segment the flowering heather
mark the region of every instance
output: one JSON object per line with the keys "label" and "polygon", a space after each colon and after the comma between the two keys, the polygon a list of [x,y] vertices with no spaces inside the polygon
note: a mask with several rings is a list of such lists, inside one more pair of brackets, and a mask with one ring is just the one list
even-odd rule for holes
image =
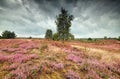
{"label": "flowering heather", "polygon": [[52,66],[56,69],[63,69],[64,67],[63,63],[53,63]]}
{"label": "flowering heather", "polygon": [[28,50],[24,49],[20,49],[16,51],[15,52],[15,53],[24,54],[28,52]]}
{"label": "flowering heather", "polygon": [[66,79],[81,79],[78,73],[75,72],[71,70],[70,69],[66,75]]}
{"label": "flowering heather", "polygon": [[14,69],[10,74],[12,74],[11,78],[20,79],[27,79],[27,75],[28,77],[30,73],[28,72],[30,72],[28,67],[26,66],[20,66],[22,67],[18,67],[15,71]]}
{"label": "flowering heather", "polygon": [[7,60],[7,58],[5,54],[0,53],[0,62],[3,62]]}
{"label": "flowering heather", "polygon": [[85,56],[84,52],[80,51],[72,50],[73,48],[69,49],[62,49],[65,53],[70,54],[74,54],[78,56],[78,55],[83,58],[85,57]]}
{"label": "flowering heather", "polygon": [[[35,39],[2,39],[4,40],[0,40],[0,79],[120,79],[120,62],[118,58],[120,58],[120,54],[118,52],[117,56],[116,53],[107,54],[108,52],[105,54],[104,50],[100,55],[101,55],[101,59],[97,59],[97,54],[98,56],[99,51],[94,52],[96,53],[91,53],[95,51],[92,50],[88,51],[83,51],[86,49],[78,47],[82,45],[82,44],[78,42],[65,42],[65,44],[63,44],[58,41],[55,42],[55,41]],[[49,51],[42,53],[40,50],[41,47],[46,44],[47,44],[49,49]],[[115,58],[111,59],[110,58],[111,62],[106,62],[108,59],[111,54],[113,56],[110,56]],[[108,58],[103,58],[103,55],[108,55],[107,56]]]}
{"label": "flowering heather", "polygon": [[18,63],[14,63],[10,65],[9,68],[11,70],[13,70],[17,68],[17,66],[18,68],[20,64]]}
{"label": "flowering heather", "polygon": [[25,49],[30,49],[39,48],[37,44],[31,43],[22,43],[24,44],[20,44],[19,47]]}
{"label": "flowering heather", "polygon": [[20,63],[14,63],[9,66],[7,65],[3,65],[2,68],[4,70],[9,70],[7,71],[18,69],[16,68],[20,66]]}
{"label": "flowering heather", "polygon": [[38,56],[34,54],[27,55],[21,54],[16,54],[10,57],[12,62],[25,62],[31,59],[38,58]]}
{"label": "flowering heather", "polygon": [[6,55],[0,55],[0,60],[1,62],[5,61],[14,62],[25,62],[31,59],[34,59],[39,57],[35,54],[26,55],[17,53],[16,54]]}
{"label": "flowering heather", "polygon": [[80,57],[73,54],[69,54],[66,58],[68,60],[72,61],[76,63],[82,63],[83,59],[80,58]]}
{"label": "flowering heather", "polygon": [[90,74],[96,79],[101,79],[99,75],[93,70],[92,69]]}

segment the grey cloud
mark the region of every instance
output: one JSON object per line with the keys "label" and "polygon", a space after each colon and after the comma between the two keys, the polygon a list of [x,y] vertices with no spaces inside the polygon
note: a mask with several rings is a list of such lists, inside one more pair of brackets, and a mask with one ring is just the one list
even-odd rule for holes
{"label": "grey cloud", "polygon": [[119,36],[120,34],[120,30],[119,32],[120,26],[120,0],[0,0],[0,32],[1,32],[7,29],[15,31],[19,36],[35,36],[40,37],[44,35],[46,30],[47,29],[49,28],[53,30],[54,33],[56,30],[55,20],[57,15],[60,13],[60,8],[63,7],[68,10],[69,13],[73,15],[74,15],[74,19],[72,23],[71,32],[78,37],[97,37],[112,36],[110,37]]}

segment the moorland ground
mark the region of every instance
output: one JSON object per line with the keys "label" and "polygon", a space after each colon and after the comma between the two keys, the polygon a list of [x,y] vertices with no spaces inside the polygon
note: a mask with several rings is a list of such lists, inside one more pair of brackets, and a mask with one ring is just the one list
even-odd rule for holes
{"label": "moorland ground", "polygon": [[0,39],[0,79],[120,79],[120,41],[114,40],[100,40],[92,42],[74,41],[68,41],[63,44],[63,43],[59,41],[55,41],[42,39]]}

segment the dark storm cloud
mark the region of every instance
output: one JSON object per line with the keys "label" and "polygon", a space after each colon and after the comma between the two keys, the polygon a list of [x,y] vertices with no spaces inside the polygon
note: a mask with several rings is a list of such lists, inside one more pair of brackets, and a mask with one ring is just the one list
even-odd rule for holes
{"label": "dark storm cloud", "polygon": [[60,8],[62,7],[66,9],[67,9],[70,14],[74,15],[74,19],[72,23],[71,32],[77,37],[97,37],[112,36],[110,37],[119,36],[120,34],[120,30],[119,32],[120,26],[120,0],[0,0],[0,32],[1,32],[7,29],[10,30],[14,31],[20,36],[30,36],[43,37],[47,28],[52,29],[55,33],[56,29],[55,20],[57,15],[60,13]]}

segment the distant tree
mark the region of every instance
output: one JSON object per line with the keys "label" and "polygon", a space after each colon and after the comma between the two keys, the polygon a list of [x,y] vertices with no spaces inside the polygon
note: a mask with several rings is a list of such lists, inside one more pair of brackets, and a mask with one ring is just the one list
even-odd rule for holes
{"label": "distant tree", "polygon": [[31,35],[29,38],[28,36],[28,39],[32,39]]}
{"label": "distant tree", "polygon": [[119,42],[120,40],[120,35],[118,38]]}
{"label": "distant tree", "polygon": [[88,38],[89,41],[92,41],[92,38]]}
{"label": "distant tree", "polygon": [[104,39],[107,39],[107,36],[104,36]]}
{"label": "distant tree", "polygon": [[2,37],[3,36],[0,36],[0,40]]}
{"label": "distant tree", "polygon": [[52,39],[52,30],[51,29],[47,29],[45,36],[46,39]]}
{"label": "distant tree", "polygon": [[72,19],[73,21],[73,15],[68,14],[68,11],[63,8],[61,8],[61,12],[57,17],[56,21],[55,22],[57,26],[58,39],[64,41],[69,39],[69,35],[71,24]]}
{"label": "distant tree", "polygon": [[13,38],[17,37],[16,36],[14,32],[8,31],[6,30],[2,32],[2,38],[8,39]]}

